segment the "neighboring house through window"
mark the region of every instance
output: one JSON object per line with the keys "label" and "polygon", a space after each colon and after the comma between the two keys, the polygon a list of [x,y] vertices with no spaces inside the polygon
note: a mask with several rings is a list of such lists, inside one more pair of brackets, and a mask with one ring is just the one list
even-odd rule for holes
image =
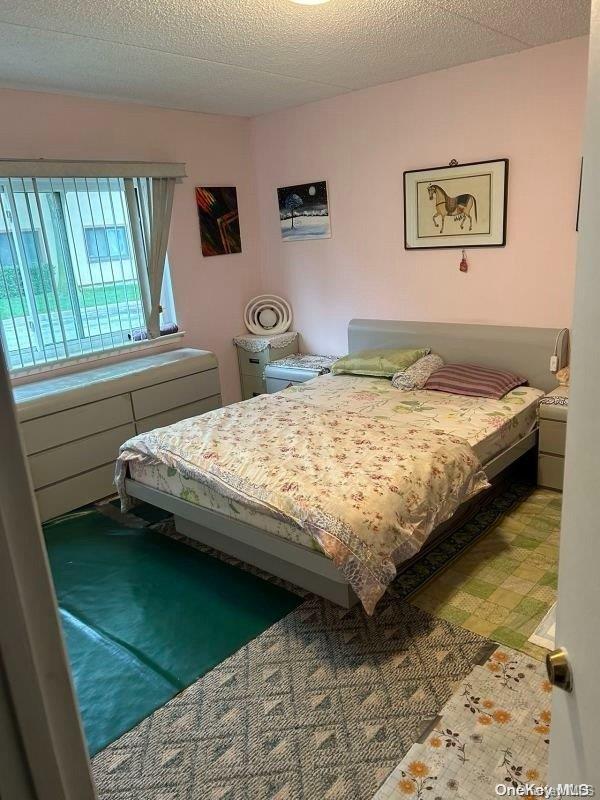
{"label": "neighboring house through window", "polygon": [[88,258],[90,262],[115,259],[129,259],[129,249],[126,230],[125,226],[103,227],[96,226],[94,227],[85,227],[84,232]]}
{"label": "neighboring house through window", "polygon": [[[149,284],[147,276],[149,219],[144,217],[144,183],[120,178],[0,178],[0,336],[11,370],[17,370],[91,353],[107,351],[126,344],[136,330],[146,329],[150,302],[147,298]],[[161,299],[163,323],[175,321],[168,267],[164,274]]]}

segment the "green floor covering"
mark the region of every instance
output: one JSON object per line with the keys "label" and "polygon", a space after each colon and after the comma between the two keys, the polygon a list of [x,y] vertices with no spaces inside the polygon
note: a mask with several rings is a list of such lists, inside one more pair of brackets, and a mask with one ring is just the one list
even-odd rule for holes
{"label": "green floor covering", "polygon": [[98,752],[198,678],[300,604],[301,597],[147,528],[127,528],[92,508],[70,514],[43,525],[72,671],[90,753]]}

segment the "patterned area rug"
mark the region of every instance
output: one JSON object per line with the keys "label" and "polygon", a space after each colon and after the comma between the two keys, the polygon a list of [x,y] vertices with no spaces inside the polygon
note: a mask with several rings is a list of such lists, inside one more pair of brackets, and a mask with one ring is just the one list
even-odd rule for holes
{"label": "patterned area rug", "polygon": [[534,786],[544,785],[547,773],[550,722],[551,688],[540,663],[519,652],[504,648],[493,653],[485,667],[477,666],[455,692],[438,719],[421,741],[413,746],[376,794],[374,800],[422,800],[426,797],[436,800],[470,800],[497,796],[495,788],[499,783],[518,791],[527,784]]}
{"label": "patterned area rug", "polygon": [[[545,657],[545,651],[527,640],[556,600],[561,494],[543,489],[528,490],[517,486],[503,494],[455,535],[459,539],[471,532],[475,534],[486,518],[488,523],[483,537],[410,598],[410,602],[435,615],[487,637],[499,643],[522,651],[540,660]],[[492,520],[499,504],[507,506],[500,519]],[[508,501],[516,495],[516,505]]]}
{"label": "patterned area rug", "polygon": [[357,607],[349,612],[312,596],[300,606],[95,757],[92,765],[100,800],[361,800],[371,795],[448,700],[457,681],[469,674],[474,664],[483,662],[494,645],[478,635],[426,613],[392,597],[385,597],[371,619]]}

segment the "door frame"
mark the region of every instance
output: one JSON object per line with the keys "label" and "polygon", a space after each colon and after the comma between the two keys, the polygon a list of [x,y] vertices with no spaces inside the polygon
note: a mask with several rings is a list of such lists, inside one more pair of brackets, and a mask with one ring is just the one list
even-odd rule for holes
{"label": "door frame", "polygon": [[[0,731],[7,742],[6,753],[10,753],[9,770],[0,769],[0,796],[30,800],[96,800],[88,754],[71,678],[45,546],[19,430],[8,371],[3,352],[0,356],[0,438],[4,455],[0,462]],[[15,796],[15,787],[21,792]]]}

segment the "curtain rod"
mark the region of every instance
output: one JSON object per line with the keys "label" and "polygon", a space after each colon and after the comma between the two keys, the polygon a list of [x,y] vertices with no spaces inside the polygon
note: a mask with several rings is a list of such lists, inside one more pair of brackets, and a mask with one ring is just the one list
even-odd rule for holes
{"label": "curtain rod", "polygon": [[82,161],[78,160],[26,159],[0,159],[0,177],[13,178],[91,178],[102,177],[111,178],[128,177],[135,178],[142,177],[157,178],[170,177],[181,178],[186,177],[185,163],[113,161]]}

